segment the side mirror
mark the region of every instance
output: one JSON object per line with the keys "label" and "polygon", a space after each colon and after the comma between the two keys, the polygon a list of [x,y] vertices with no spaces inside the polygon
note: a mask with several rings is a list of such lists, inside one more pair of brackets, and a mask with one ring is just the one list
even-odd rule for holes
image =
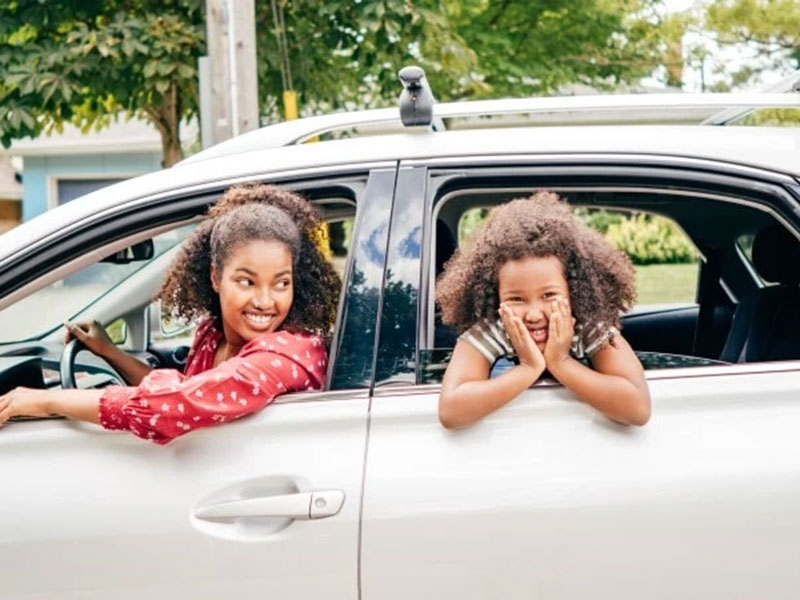
{"label": "side mirror", "polygon": [[148,239],[121,250],[111,255],[104,258],[101,262],[116,264],[127,264],[133,262],[150,260],[154,255],[154,245],[152,240]]}

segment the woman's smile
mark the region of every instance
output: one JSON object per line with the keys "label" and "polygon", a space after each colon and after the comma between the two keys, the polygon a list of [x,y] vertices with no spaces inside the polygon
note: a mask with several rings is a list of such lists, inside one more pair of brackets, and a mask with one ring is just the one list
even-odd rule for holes
{"label": "woman's smile", "polygon": [[248,325],[254,329],[260,331],[269,331],[271,323],[275,316],[274,314],[268,314],[244,311],[243,316]]}

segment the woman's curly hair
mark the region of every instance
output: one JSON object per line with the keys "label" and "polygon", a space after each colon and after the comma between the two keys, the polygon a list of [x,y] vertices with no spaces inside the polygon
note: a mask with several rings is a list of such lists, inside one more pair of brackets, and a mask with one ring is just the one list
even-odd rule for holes
{"label": "woman's curly hair", "polygon": [[205,316],[213,316],[219,329],[222,325],[219,297],[212,287],[211,276],[212,265],[220,270],[226,259],[237,246],[252,241],[281,241],[289,247],[293,256],[294,301],[282,327],[290,331],[313,332],[327,338],[334,323],[341,282],[333,267],[324,257],[319,246],[321,219],[313,206],[297,194],[271,185],[239,185],[229,189],[217,204],[209,208],[208,216],[182,246],[157,295],[172,315],[188,321]]}
{"label": "woman's curly hair", "polygon": [[496,320],[499,306],[498,287],[498,271],[505,262],[530,257],[556,256],[561,262],[568,285],[572,312],[577,322],[586,325],[602,322],[620,328],[620,314],[631,308],[635,299],[635,274],[632,264],[625,254],[615,248],[600,234],[582,223],[572,212],[569,205],[552,192],[539,192],[529,198],[515,200],[492,209],[484,226],[448,261],[436,287],[436,299],[442,310],[442,321],[461,333],[482,319]]}

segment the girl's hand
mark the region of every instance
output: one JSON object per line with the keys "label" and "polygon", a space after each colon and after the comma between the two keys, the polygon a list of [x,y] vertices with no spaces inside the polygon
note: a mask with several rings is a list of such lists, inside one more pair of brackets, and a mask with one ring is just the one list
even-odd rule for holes
{"label": "girl's hand", "polygon": [[513,310],[505,304],[501,304],[499,311],[504,327],[510,339],[521,365],[532,368],[536,373],[536,379],[545,370],[545,358],[540,350],[532,338],[527,328],[519,317],[513,314]]}
{"label": "girl's hand", "polygon": [[553,301],[552,308],[549,319],[548,339],[544,351],[544,357],[548,367],[568,359],[574,333],[575,320],[571,313],[568,301],[564,297]]}
{"label": "girl's hand", "polygon": [[90,351],[97,355],[105,358],[112,354],[117,350],[116,346],[107,334],[105,330],[96,320],[92,322],[76,323],[65,322],[65,327],[67,331],[65,338],[65,343],[69,343],[73,339],[77,339],[83,343]]}
{"label": "girl's hand", "polygon": [[31,389],[22,387],[18,387],[10,392],[0,397],[0,426],[4,425],[11,417],[19,416],[42,417],[50,416],[46,399],[47,395],[43,390]]}

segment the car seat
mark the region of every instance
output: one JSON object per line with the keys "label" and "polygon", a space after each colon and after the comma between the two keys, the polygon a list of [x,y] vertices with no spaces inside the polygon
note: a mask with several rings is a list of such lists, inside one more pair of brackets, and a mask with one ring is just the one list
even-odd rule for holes
{"label": "car seat", "polygon": [[741,299],[734,314],[732,326],[719,359],[728,362],[749,362],[800,359],[800,242],[786,227],[776,224],[765,227],[755,237],[752,250],[752,261],[754,267],[763,280],[777,284],[763,287]]}
{"label": "car seat", "polygon": [[[435,275],[437,279],[444,269],[445,264],[453,255],[457,247],[457,243],[456,238],[448,226],[442,220],[437,220],[436,225],[436,250]],[[438,305],[435,306],[434,345],[435,348],[453,348],[457,340],[457,335],[454,329],[442,323],[441,318],[441,310]]]}

